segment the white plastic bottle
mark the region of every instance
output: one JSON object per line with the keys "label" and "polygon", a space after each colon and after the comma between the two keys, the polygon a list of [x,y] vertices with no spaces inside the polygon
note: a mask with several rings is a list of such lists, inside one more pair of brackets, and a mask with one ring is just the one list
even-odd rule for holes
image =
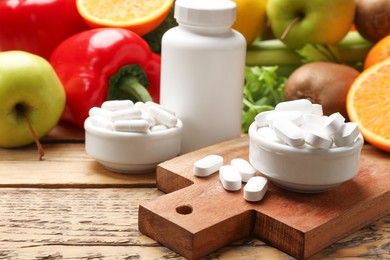
{"label": "white plastic bottle", "polygon": [[178,23],[177,27],[171,29],[165,33],[162,39],[161,93],[160,104],[174,111],[183,122],[182,154],[213,144],[240,136],[241,132],[242,98],[243,93],[246,44],[245,38],[238,32],[230,29],[236,18],[236,4],[230,0],[176,0],[174,16]]}

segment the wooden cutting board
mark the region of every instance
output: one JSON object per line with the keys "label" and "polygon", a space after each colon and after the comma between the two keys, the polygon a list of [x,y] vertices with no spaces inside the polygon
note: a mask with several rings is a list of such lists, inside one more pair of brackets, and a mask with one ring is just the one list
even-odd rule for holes
{"label": "wooden cutting board", "polygon": [[199,178],[193,175],[193,163],[207,155],[216,154],[223,156],[225,165],[235,158],[248,159],[248,135],[177,157],[158,165],[156,176],[158,190],[169,193],[155,200],[144,203],[139,206],[139,231],[189,259],[199,258],[233,241],[247,237],[253,236],[299,259],[307,258],[320,250],[368,224],[390,213],[390,155],[366,144],[362,151],[359,171],[356,177],[326,192],[317,194],[303,194],[287,191],[270,184],[267,192],[262,201],[254,203],[246,202],[243,197],[243,189],[236,192],[229,192],[223,189],[217,173],[205,178]]}

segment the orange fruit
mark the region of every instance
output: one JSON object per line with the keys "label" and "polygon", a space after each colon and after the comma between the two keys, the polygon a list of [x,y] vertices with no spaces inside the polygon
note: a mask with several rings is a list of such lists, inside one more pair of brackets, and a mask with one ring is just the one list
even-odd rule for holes
{"label": "orange fruit", "polygon": [[130,1],[126,0],[76,0],[77,8],[80,14],[90,27],[119,27],[128,29],[142,36],[150,32],[159,26],[167,16],[173,4],[174,0],[134,0]]}
{"label": "orange fruit", "polygon": [[386,59],[364,70],[355,80],[352,84],[348,92],[346,101],[347,111],[350,120],[357,123],[360,131],[366,141],[383,150],[390,152],[390,59]]}
{"label": "orange fruit", "polygon": [[380,40],[372,46],[365,59],[364,65],[364,69],[366,69],[371,66],[385,59],[390,57],[390,35],[388,35]]}

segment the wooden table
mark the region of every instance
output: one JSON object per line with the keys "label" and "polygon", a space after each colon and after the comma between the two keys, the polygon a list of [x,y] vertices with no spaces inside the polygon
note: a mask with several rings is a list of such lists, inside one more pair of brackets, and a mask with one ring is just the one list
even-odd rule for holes
{"label": "wooden table", "polygon": [[[125,175],[109,172],[87,155],[84,150],[84,134],[82,130],[61,124],[44,139],[43,144],[45,151],[44,161],[37,161],[38,155],[34,145],[19,149],[0,149],[0,259],[179,259],[183,259],[181,256],[155,242],[138,231],[138,206],[143,202],[156,199],[164,194],[156,189],[154,173],[139,175]],[[390,259],[390,214],[335,243],[310,258],[311,259]],[[249,238],[232,243],[209,255],[204,259],[295,259],[290,256],[256,239]]]}

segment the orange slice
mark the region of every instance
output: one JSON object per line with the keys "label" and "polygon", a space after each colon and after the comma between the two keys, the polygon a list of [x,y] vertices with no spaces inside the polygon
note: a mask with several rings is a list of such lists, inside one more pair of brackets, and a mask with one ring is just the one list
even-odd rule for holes
{"label": "orange slice", "polygon": [[77,7],[80,14],[91,27],[119,27],[128,29],[142,36],[143,35],[150,32],[159,26],[167,16],[173,4],[174,0],[93,0],[76,0]]}
{"label": "orange slice", "polygon": [[388,35],[380,40],[372,46],[372,47],[367,54],[367,55],[364,62],[364,69],[366,69],[371,66],[385,59],[390,58],[390,35]]}
{"label": "orange slice", "polygon": [[366,141],[383,150],[390,152],[390,59],[386,59],[364,70],[355,80],[352,84],[348,92],[346,102],[348,115],[351,121],[357,122],[360,131]]}

